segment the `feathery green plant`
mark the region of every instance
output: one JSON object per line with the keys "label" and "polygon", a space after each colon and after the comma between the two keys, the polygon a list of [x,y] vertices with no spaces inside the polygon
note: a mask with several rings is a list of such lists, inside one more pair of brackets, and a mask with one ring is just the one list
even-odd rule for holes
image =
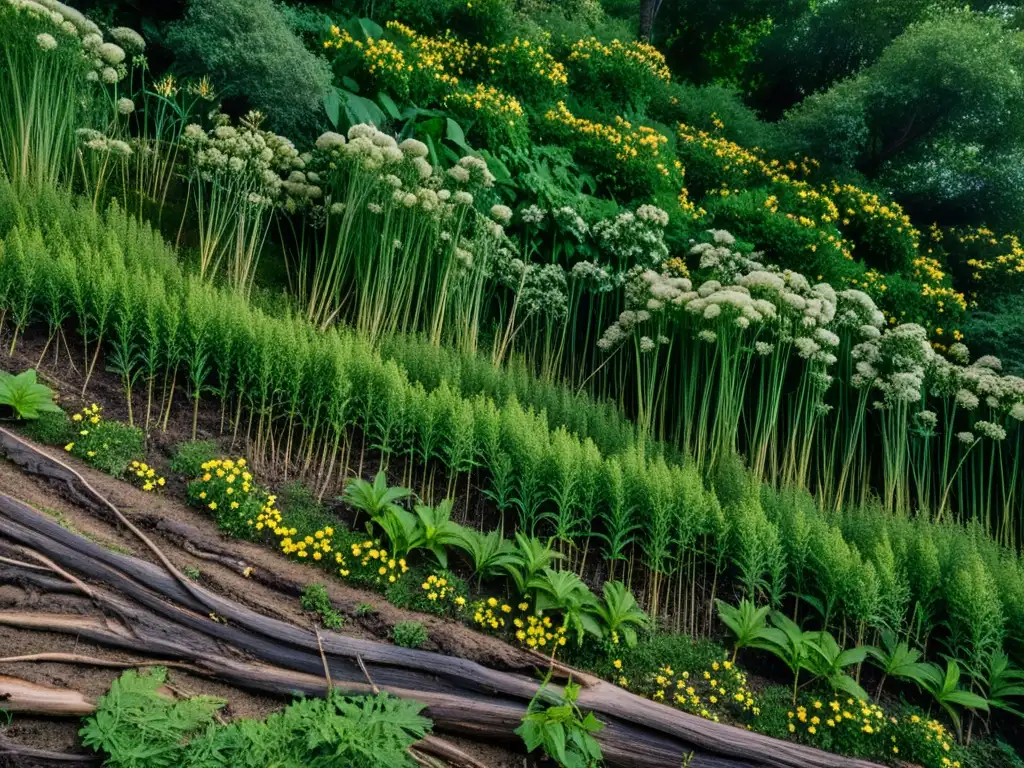
{"label": "feathery green plant", "polygon": [[113,682],[110,691],[99,700],[96,713],[88,718],[80,732],[85,745],[105,754],[105,764],[117,768],[179,767],[200,768],[227,766],[234,768],[262,768],[268,765],[300,764],[311,765],[327,760],[374,768],[411,767],[416,765],[406,750],[430,731],[431,722],[419,714],[423,705],[382,695],[354,699],[332,690],[325,699],[298,700],[263,721],[239,720],[222,726],[214,723],[215,712],[225,704],[222,700],[203,696],[180,700],[166,698],[157,692],[167,677],[164,668],[154,668],[144,675],[130,669]]}

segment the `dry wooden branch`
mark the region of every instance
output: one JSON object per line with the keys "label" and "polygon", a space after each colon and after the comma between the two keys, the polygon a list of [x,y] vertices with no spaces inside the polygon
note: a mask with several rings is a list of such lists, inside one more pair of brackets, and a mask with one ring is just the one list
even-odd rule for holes
{"label": "dry wooden branch", "polygon": [[80,766],[85,765],[99,765],[99,759],[94,755],[62,753],[28,747],[14,743],[0,735],[0,768],[33,768],[45,766],[49,768],[54,765]]}
{"label": "dry wooden branch", "polygon": [[147,667],[162,667],[173,668],[191,672],[202,675],[204,671],[195,666],[177,661],[138,659],[127,661],[117,660],[71,653],[45,653],[39,653],[0,658],[0,664],[19,663],[56,663],[125,669]]}
{"label": "dry wooden branch", "polygon": [[0,706],[7,711],[15,713],[28,713],[65,716],[83,716],[94,712],[94,703],[90,701],[80,692],[40,685],[18,678],[0,675]]}

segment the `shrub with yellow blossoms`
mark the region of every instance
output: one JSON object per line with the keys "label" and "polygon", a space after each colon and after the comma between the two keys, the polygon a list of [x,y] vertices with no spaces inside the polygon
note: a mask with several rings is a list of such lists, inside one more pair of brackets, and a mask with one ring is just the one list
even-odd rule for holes
{"label": "shrub with yellow blossoms", "polygon": [[117,421],[104,418],[101,405],[93,403],[71,416],[72,438],[64,447],[65,451],[99,470],[116,477],[139,478],[132,471],[132,464],[141,460],[144,454],[144,435],[140,429]]}
{"label": "shrub with yellow blossoms", "polygon": [[630,67],[638,70],[653,78],[666,83],[671,81],[671,72],[662,53],[650,44],[638,41],[623,43],[616,38],[606,45],[594,37],[579,40],[573,43],[569,57],[570,62],[578,64],[582,62],[606,62],[611,67]]}
{"label": "shrub with yellow blossoms", "polygon": [[129,478],[145,492],[153,492],[165,486],[166,481],[164,477],[157,474],[156,469],[144,462],[133,460],[129,466]]}
{"label": "shrub with yellow blossoms", "polygon": [[620,189],[648,194],[667,179],[681,186],[683,181],[683,165],[675,162],[668,147],[668,137],[648,126],[636,126],[617,115],[613,124],[600,123],[575,116],[564,102],[560,101],[545,113],[544,123],[548,133],[577,152],[583,159],[599,168],[607,169],[607,182]]}
{"label": "shrub with yellow blossoms", "polygon": [[708,669],[698,671],[676,670],[670,665],[664,665],[646,680],[638,681],[636,691],[652,699],[716,722],[726,720],[730,722],[747,723],[761,713],[745,674],[729,660],[712,662]]}
{"label": "shrub with yellow blossoms", "polygon": [[945,726],[910,709],[896,713],[888,712],[880,705],[847,697],[829,697],[801,696],[797,706],[786,713],[786,731],[789,737],[806,744],[830,751],[890,762],[898,761],[930,768],[960,768],[965,752]]}
{"label": "shrub with yellow blossoms", "polygon": [[256,485],[245,458],[216,458],[201,464],[202,474],[188,484],[188,496],[191,503],[212,512],[219,526],[233,535],[250,539],[259,538],[259,532],[269,525],[268,514],[280,516],[274,509],[275,497]]}
{"label": "shrub with yellow blossoms", "polygon": [[998,234],[986,227],[958,228],[943,229],[934,224],[930,229],[928,241],[937,252],[945,252],[955,283],[964,289],[972,300],[984,295],[986,301],[991,301],[998,296],[1019,294],[1024,286],[1024,245],[1016,233]]}
{"label": "shrub with yellow blossoms", "polygon": [[424,35],[397,21],[390,21],[382,37],[360,36],[335,25],[322,45],[329,55],[345,57],[360,64],[375,87],[388,89],[401,98],[411,97],[420,103],[442,102],[469,79],[485,90],[511,89],[521,94],[554,96],[567,84],[566,68],[553,57],[544,45],[522,38],[494,46],[471,44],[449,32],[437,37]]}
{"label": "shrub with yellow blossoms", "polygon": [[376,87],[387,89],[401,98],[407,98],[409,94],[409,81],[414,69],[413,65],[407,61],[403,51],[393,42],[386,39],[378,39],[368,36],[363,39],[356,39],[348,30],[333,26],[331,30],[331,37],[324,41],[323,46],[326,51],[334,51],[340,56],[359,61]]}
{"label": "shrub with yellow blossoms", "polygon": [[509,146],[523,148],[529,140],[525,113],[519,101],[512,96],[492,86],[477,84],[473,90],[458,89],[443,98],[443,104],[461,118],[473,121],[475,135],[482,135],[487,146]]}
{"label": "shrub with yellow blossoms", "polygon": [[512,42],[490,47],[479,45],[473,48],[479,62],[478,74],[481,81],[502,86],[541,98],[552,98],[565,91],[568,80],[566,67],[554,58],[544,44],[516,36]]}

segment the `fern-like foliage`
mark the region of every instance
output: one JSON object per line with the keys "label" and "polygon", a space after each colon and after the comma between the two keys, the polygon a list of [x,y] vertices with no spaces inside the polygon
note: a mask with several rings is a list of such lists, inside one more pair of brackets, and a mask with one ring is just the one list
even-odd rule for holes
{"label": "fern-like foliage", "polygon": [[148,675],[126,672],[99,702],[97,713],[86,721],[81,733],[85,744],[108,755],[104,765],[115,768],[256,768],[302,766],[306,768],[411,768],[415,765],[406,750],[429,732],[432,723],[420,715],[423,705],[380,694],[373,697],[348,697],[333,690],[326,699],[301,699],[263,721],[243,720],[226,725],[216,725],[212,717],[223,701],[202,696],[184,701],[170,701],[157,693],[165,678],[165,670],[157,669]]}
{"label": "fern-like foliage", "polygon": [[182,764],[188,741],[211,723],[215,712],[225,704],[223,700],[203,696],[177,701],[160,695],[157,690],[165,683],[166,671],[162,668],[155,668],[144,674],[129,670],[113,683],[109,692],[99,699],[96,714],[87,719],[80,733],[84,745],[108,755],[104,765],[110,768],[176,768]]}

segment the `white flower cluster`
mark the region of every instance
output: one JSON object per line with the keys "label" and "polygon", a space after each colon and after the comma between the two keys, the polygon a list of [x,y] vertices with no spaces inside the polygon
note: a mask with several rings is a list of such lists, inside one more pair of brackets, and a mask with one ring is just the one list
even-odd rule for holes
{"label": "white flower cluster", "polygon": [[[294,200],[286,181],[285,211],[303,210],[314,225],[322,225],[330,216],[387,215],[391,214],[415,217],[406,221],[412,226],[425,226],[460,267],[467,269],[482,268],[490,272],[489,255],[495,244],[504,238],[504,224],[510,223],[513,213],[506,205],[493,205],[485,216],[473,208],[479,192],[493,185],[494,178],[481,158],[469,156],[463,158],[445,174],[437,172],[427,159],[429,152],[427,145],[415,138],[399,142],[369,123],[351,126],[346,135],[335,132],[324,133],[317,140],[304,172],[306,182],[321,185],[323,194],[322,203],[308,204],[308,199]],[[517,287],[521,282],[522,270],[513,279]],[[362,200],[356,207],[347,203],[353,199]]]}
{"label": "white flower cluster", "polygon": [[602,349],[611,349],[640,330],[638,326],[646,320],[661,318],[679,324],[682,330],[707,343],[719,342],[725,334],[752,334],[747,351],[763,357],[771,355],[784,344],[814,366],[811,373],[814,383],[824,389],[832,383],[825,371],[837,362],[836,353],[841,339],[832,329],[835,324],[839,299],[828,284],[811,285],[802,274],[767,267],[732,250],[734,239],[725,231],[711,231],[712,242],[696,244],[690,253],[713,261],[708,273],[732,279],[723,281],[713,277],[696,286],[688,279],[637,267],[628,271],[626,279],[626,298],[629,311],[606,330],[599,343]]}
{"label": "white flower cluster", "polygon": [[315,199],[323,195],[320,187],[310,181],[302,170],[306,162],[292,143],[287,138],[256,128],[257,121],[245,121],[240,127],[231,126],[222,115],[218,120],[218,125],[208,132],[196,124],[187,125],[183,135],[183,145],[190,150],[193,172],[204,182],[217,184],[238,194],[249,204],[264,207],[274,204],[284,190],[291,198],[303,197]]}
{"label": "white flower cluster", "polygon": [[563,206],[552,211],[553,218],[561,231],[570,235],[579,243],[583,243],[589,232],[589,227],[586,222],[572,206]]}
{"label": "white flower cluster", "polygon": [[41,33],[36,35],[36,43],[42,51],[52,51],[64,44],[73,46],[89,66],[86,75],[88,80],[111,85],[117,83],[127,75],[127,69],[124,63],[127,57],[126,49],[134,54],[141,54],[145,48],[145,41],[136,31],[123,27],[112,28],[109,34],[114,42],[105,42],[101,29],[79,11],[56,0],[3,0],[6,4],[20,11],[26,12],[41,20],[48,20],[53,26],[53,33]]}
{"label": "white flower cluster", "polygon": [[[999,441],[1005,438],[1005,429],[997,423],[1007,417],[1024,422],[1024,378],[1001,374],[1001,361],[992,356],[984,356],[969,365],[969,351],[964,344],[953,345],[951,361],[935,353],[927,341],[927,334],[919,325],[905,324],[886,331],[876,338],[869,338],[852,348],[856,372],[851,383],[858,388],[871,386],[883,393],[883,401],[875,406],[883,408],[898,403],[912,403],[923,401],[926,395],[947,400],[947,408],[973,415],[982,413],[981,409],[986,408],[997,417],[995,421],[975,420],[969,439],[958,436],[961,441],[968,445],[981,438]],[[921,411],[914,416],[928,433],[935,427],[935,418],[931,411]]]}
{"label": "white flower cluster", "polygon": [[733,249],[735,238],[725,230],[708,230],[707,234],[711,235],[711,241],[698,243],[691,248],[690,255],[698,257],[698,269],[706,272],[713,278],[725,283],[731,283],[743,274],[766,269],[761,263]]}
{"label": "white flower cluster", "polygon": [[143,37],[139,33],[132,29],[127,27],[114,27],[109,30],[109,36],[119,45],[128,52],[135,55],[143,53],[146,47],[146,43]]}
{"label": "white flower cluster", "polygon": [[133,150],[129,144],[121,140],[109,137],[100,132],[93,129],[84,128],[77,130],[76,134],[82,148],[94,153],[103,154],[109,154],[114,157],[127,157],[133,155]]}
{"label": "white flower cluster", "polygon": [[[408,139],[398,144],[393,137],[368,124],[359,124],[351,127],[347,136],[334,132],[323,133],[315,142],[315,151],[308,160],[315,173],[314,180],[325,188],[326,207],[333,213],[342,213],[345,209],[339,206],[347,194],[349,185],[370,179],[372,184],[379,185],[391,203],[404,208],[411,208],[418,205],[425,211],[432,212],[441,209],[450,196],[450,191],[442,195],[434,188],[439,186],[433,168],[425,158],[428,153],[426,145],[416,139]],[[368,202],[367,207],[372,212],[383,211],[383,199]],[[301,207],[290,202],[285,207],[290,210]]]}
{"label": "white flower cluster", "polygon": [[851,383],[858,388],[873,386],[883,394],[882,407],[918,402],[923,398],[926,377],[934,362],[935,353],[928,341],[927,330],[916,324],[907,323],[888,329],[877,338],[863,341],[852,349],[856,372]]}
{"label": "white flower cluster", "polygon": [[521,218],[524,224],[538,225],[543,222],[547,215],[546,211],[534,204],[531,205],[521,211]]}
{"label": "white flower cluster", "polygon": [[518,294],[518,312],[524,318],[535,315],[543,315],[554,321],[565,319],[568,309],[568,285],[566,271],[556,264],[546,265],[527,263],[516,256],[506,237],[493,251],[493,256],[487,267],[487,275]]}
{"label": "white flower cluster", "polygon": [[497,204],[491,207],[490,212],[491,217],[498,223],[502,225],[507,225],[511,222],[512,216],[512,211],[508,206]]}
{"label": "white flower cluster", "polygon": [[[13,8],[17,11],[27,13],[41,20],[47,21],[66,36],[77,37],[92,34],[100,34],[100,28],[76,9],[54,0],[4,0],[4,4]],[[37,41],[43,48],[43,43],[39,41],[37,36]]]}
{"label": "white flower cluster", "polygon": [[601,248],[616,261],[619,268],[627,269],[635,265],[646,267],[658,267],[668,256],[669,252],[664,240],[664,230],[668,222],[668,214],[653,206],[646,205],[640,207],[636,213],[627,211],[596,223],[593,228],[593,232]]}
{"label": "white flower cluster", "polygon": [[840,292],[837,296],[837,308],[836,325],[838,330],[847,330],[863,341],[869,341],[878,338],[885,323],[884,315],[877,307],[871,297],[859,290],[850,289]]}
{"label": "white flower cluster", "polygon": [[593,293],[608,293],[622,283],[622,275],[612,275],[606,267],[600,265],[595,261],[581,261],[574,265],[570,273],[573,279],[582,283]]}
{"label": "white flower cluster", "polygon": [[486,162],[481,158],[467,155],[461,158],[457,164],[448,170],[448,176],[458,184],[464,185],[473,189],[484,189],[492,187],[496,179],[488,168]]}
{"label": "white flower cluster", "polygon": [[538,265],[532,264],[528,266],[519,296],[519,308],[528,316],[542,314],[554,322],[565,318],[568,304],[566,275],[564,270],[556,264]]}

